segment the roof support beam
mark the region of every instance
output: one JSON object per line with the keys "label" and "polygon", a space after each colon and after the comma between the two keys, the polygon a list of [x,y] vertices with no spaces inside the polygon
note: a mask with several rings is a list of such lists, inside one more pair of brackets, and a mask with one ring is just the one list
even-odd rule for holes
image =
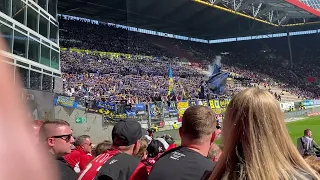
{"label": "roof support beam", "polygon": [[223,0],[208,0],[209,3],[213,4],[217,4],[221,2]]}
{"label": "roof support beam", "polygon": [[[276,14],[276,16],[272,21],[273,23],[278,21],[279,23],[279,20],[284,19],[282,18],[286,17],[286,14],[282,13],[280,14]],[[275,14],[274,15],[275,17]]]}
{"label": "roof support beam", "polygon": [[273,11],[273,8],[270,6],[268,6],[258,12],[257,16],[259,16],[263,15],[268,12]]}
{"label": "roof support beam", "polygon": [[259,3],[258,7],[256,9],[253,3],[252,5],[253,15],[255,17],[257,17],[258,14],[262,5],[262,3]]}

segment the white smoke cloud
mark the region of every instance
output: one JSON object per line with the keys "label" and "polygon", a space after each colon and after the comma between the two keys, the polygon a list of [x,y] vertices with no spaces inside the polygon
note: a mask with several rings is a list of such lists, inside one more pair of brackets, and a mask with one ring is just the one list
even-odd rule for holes
{"label": "white smoke cloud", "polygon": [[212,74],[214,71],[214,65],[217,64],[215,65],[221,66],[221,58],[222,60],[221,56],[216,56],[215,58],[209,66],[208,64],[208,71],[206,73],[207,77],[209,78]]}

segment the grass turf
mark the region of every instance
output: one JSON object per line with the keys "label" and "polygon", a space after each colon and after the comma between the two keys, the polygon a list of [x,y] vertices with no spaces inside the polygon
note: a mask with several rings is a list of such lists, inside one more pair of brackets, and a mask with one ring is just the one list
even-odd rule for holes
{"label": "grass turf", "polygon": [[[303,131],[308,128],[312,130],[313,138],[319,145],[320,143],[320,116],[315,116],[313,117],[308,117],[303,120],[300,120],[292,122],[287,123],[287,127],[291,138],[293,142],[296,146],[297,143],[297,140],[298,138],[303,136]],[[182,140],[178,139],[174,141],[177,143],[175,144],[180,145]],[[218,139],[214,142],[217,144],[220,144],[220,139]]]}
{"label": "grass turf", "polygon": [[319,132],[320,126],[320,116],[316,116],[312,117],[309,117],[303,120],[296,121],[287,123],[287,127],[291,138],[295,145],[296,143],[297,145],[297,138],[302,137],[303,135],[303,131],[308,128],[312,130],[312,135],[313,139],[318,143],[320,142],[320,130]]}

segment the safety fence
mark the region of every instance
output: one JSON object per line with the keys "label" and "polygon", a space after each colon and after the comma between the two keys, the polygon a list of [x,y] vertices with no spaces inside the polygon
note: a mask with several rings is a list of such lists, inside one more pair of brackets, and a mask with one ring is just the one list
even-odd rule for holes
{"label": "safety fence", "polygon": [[[105,121],[109,121],[114,122],[118,121],[122,119],[136,119],[142,122],[147,122],[151,125],[152,124],[156,124],[161,127],[163,125],[163,121],[167,120],[170,121],[176,121],[180,122],[185,110],[189,107],[194,105],[198,105],[209,106],[215,113],[218,118],[222,118],[227,106],[230,102],[230,98],[220,98],[207,100],[203,99],[186,100],[178,101],[173,101],[165,102],[159,101],[148,103],[127,104],[127,101],[108,102],[99,100],[92,101],[89,103],[83,104],[81,105],[79,98],[66,96],[55,94],[53,102],[54,102],[54,105],[58,105],[70,108],[75,108],[84,110],[87,113],[92,113],[101,114]],[[294,117],[298,115],[304,115],[307,113],[313,113],[313,110],[305,108],[320,105],[320,100],[305,100],[297,103],[292,102],[280,103],[280,107],[284,112],[293,111],[285,115],[289,117]],[[302,111],[295,111],[299,109],[306,109]]]}
{"label": "safety fence", "polygon": [[159,101],[148,103],[129,104],[125,101],[113,102],[95,101],[84,106],[79,104],[78,99],[74,97],[69,97],[60,95],[56,95],[54,99],[54,104],[57,106],[65,106],[63,107],[82,109],[88,113],[94,113],[102,115],[106,121],[117,121],[123,119],[136,119],[142,121],[147,121],[150,123],[158,123],[161,127],[161,122],[165,120],[179,121],[180,122],[185,110],[189,107],[195,105],[200,105],[207,106],[211,107],[218,117],[221,117],[230,101],[230,98],[225,98],[206,100],[191,100],[175,101],[165,102]]}

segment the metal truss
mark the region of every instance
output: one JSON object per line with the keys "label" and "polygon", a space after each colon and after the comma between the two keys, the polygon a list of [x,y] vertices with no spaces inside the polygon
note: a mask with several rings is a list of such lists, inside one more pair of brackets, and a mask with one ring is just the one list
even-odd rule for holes
{"label": "metal truss", "polygon": [[[239,13],[244,16],[247,16],[253,19],[259,20],[264,22],[270,24],[277,26],[291,26],[297,24],[304,24],[314,20],[314,19],[318,17],[293,5],[285,1],[277,0],[200,0],[215,6],[221,7],[229,10],[234,13]],[[319,2],[319,8],[320,6],[320,0],[315,0]],[[310,1],[308,0],[300,0],[303,1]]]}

